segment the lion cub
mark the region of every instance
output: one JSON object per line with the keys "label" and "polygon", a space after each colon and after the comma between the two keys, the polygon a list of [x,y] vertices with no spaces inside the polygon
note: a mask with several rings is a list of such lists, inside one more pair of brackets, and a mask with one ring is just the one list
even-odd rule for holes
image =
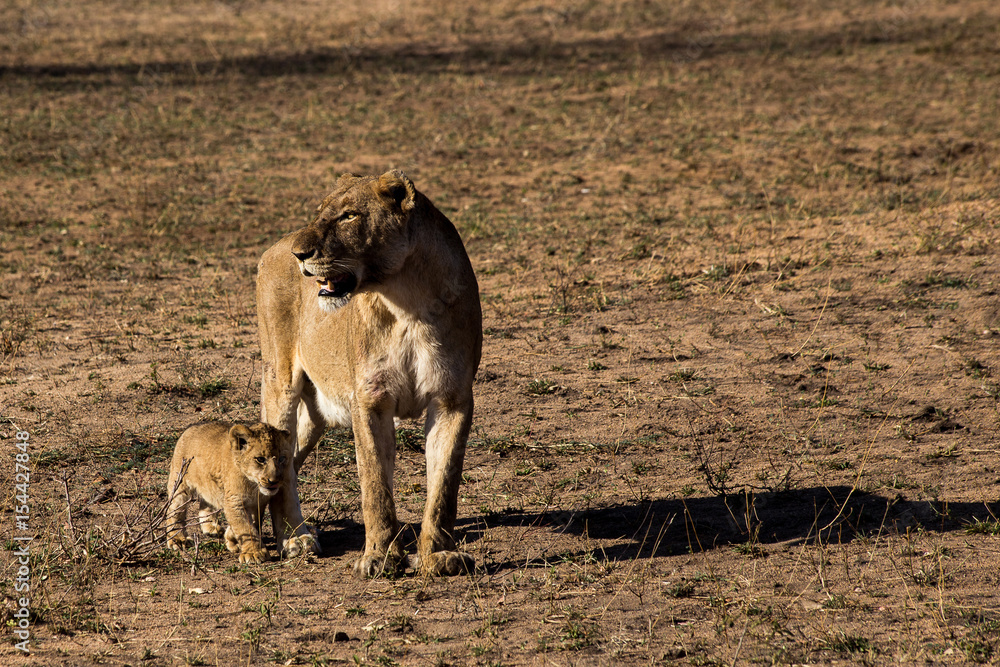
{"label": "lion cub", "polygon": [[[268,553],[261,543],[261,522],[263,511],[279,491],[296,490],[291,465],[295,446],[290,434],[263,423],[230,426],[222,423],[206,423],[189,427],[177,441],[168,481],[168,493],[176,491],[170,503],[167,523],[168,545],[173,549],[181,550],[191,543],[185,530],[187,502],[197,497],[200,501],[199,517],[202,532],[208,535],[223,536],[222,528],[216,518],[218,510],[223,510],[228,524],[223,537],[230,552],[239,552],[240,563],[267,561]],[[177,480],[187,460],[190,460],[179,484]],[[277,544],[282,545],[282,535],[276,531]],[[272,507],[272,521],[276,519],[276,508]]]}

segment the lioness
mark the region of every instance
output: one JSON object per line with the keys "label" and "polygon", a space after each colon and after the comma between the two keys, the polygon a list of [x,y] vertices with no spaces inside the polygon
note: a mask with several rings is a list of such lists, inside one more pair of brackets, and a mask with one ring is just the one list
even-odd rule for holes
{"label": "lioness", "polygon": [[263,423],[252,425],[208,423],[190,427],[182,434],[175,447],[168,479],[168,493],[176,491],[171,499],[167,522],[168,546],[179,551],[191,543],[185,531],[187,503],[194,498],[200,499],[199,515],[202,533],[215,536],[224,535],[215,515],[222,509],[228,523],[224,536],[228,550],[240,553],[239,562],[264,562],[268,555],[261,542],[260,526],[264,507],[270,504],[273,530],[276,540],[286,555],[294,556],[307,551],[319,553],[318,544],[304,525],[296,494],[284,493],[280,502],[275,502],[277,493],[295,488],[295,476],[290,465],[294,452],[294,443],[290,434]]}
{"label": "lioness", "polygon": [[[353,565],[355,573],[368,577],[409,564],[432,574],[458,574],[474,567],[471,555],[457,551],[453,532],[464,456],[473,410],[473,382],[480,360],[482,340],[481,310],[477,281],[462,242],[452,223],[398,170],[376,176],[344,175],[318,208],[315,218],[307,227],[287,235],[262,255],[257,281],[257,304],[263,365],[261,420],[296,434],[297,446],[294,463],[297,471],[329,426],[353,426],[366,536],[364,553]],[[396,452],[394,418],[414,418],[425,413],[427,498],[415,557],[405,559],[393,496],[393,471]]]}

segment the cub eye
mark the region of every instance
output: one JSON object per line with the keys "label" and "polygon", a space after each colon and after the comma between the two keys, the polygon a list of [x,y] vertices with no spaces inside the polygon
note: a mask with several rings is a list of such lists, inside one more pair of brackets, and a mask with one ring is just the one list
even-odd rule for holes
{"label": "cub eye", "polygon": [[259,465],[264,465],[266,462],[266,458],[264,457],[256,457],[255,460]]}

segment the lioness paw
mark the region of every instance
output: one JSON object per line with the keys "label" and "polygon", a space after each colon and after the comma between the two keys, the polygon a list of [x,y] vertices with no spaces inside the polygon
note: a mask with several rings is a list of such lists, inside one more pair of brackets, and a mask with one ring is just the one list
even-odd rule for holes
{"label": "lioness paw", "polygon": [[384,575],[394,575],[402,569],[406,562],[406,558],[395,558],[391,556],[381,555],[366,555],[357,560],[353,565],[353,571],[356,576],[363,578],[372,578]]}
{"label": "lioness paw", "polygon": [[424,573],[434,576],[453,576],[473,573],[475,568],[475,559],[469,553],[454,551],[438,551],[430,554],[425,557],[416,556],[411,558],[411,565]]}
{"label": "lioness paw", "polygon": [[261,563],[268,560],[268,552],[264,549],[251,546],[243,549],[240,554],[239,559],[240,563]]}
{"label": "lioness paw", "polygon": [[306,554],[313,554],[317,555],[321,554],[321,548],[315,536],[311,534],[298,535],[288,539],[284,542],[283,553],[286,558],[292,558]]}

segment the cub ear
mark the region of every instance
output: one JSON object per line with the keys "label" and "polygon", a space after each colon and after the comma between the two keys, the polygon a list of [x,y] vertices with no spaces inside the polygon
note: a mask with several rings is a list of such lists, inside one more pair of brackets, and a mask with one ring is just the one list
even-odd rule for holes
{"label": "cub ear", "polygon": [[273,440],[278,443],[281,443],[285,445],[295,445],[293,444],[291,432],[271,426],[270,428]]}
{"label": "cub ear", "polygon": [[262,422],[261,424],[266,430],[266,432],[271,441],[280,445],[293,444],[292,434],[288,431]]}
{"label": "cub ear", "polygon": [[402,171],[396,170],[392,170],[382,174],[379,178],[378,185],[380,190],[395,201],[402,211],[407,212],[413,209],[415,205],[416,190],[412,182]]}
{"label": "cub ear", "polygon": [[246,426],[239,424],[232,426],[229,432],[231,446],[236,450],[239,451],[243,450],[248,444],[251,434],[249,430]]}

